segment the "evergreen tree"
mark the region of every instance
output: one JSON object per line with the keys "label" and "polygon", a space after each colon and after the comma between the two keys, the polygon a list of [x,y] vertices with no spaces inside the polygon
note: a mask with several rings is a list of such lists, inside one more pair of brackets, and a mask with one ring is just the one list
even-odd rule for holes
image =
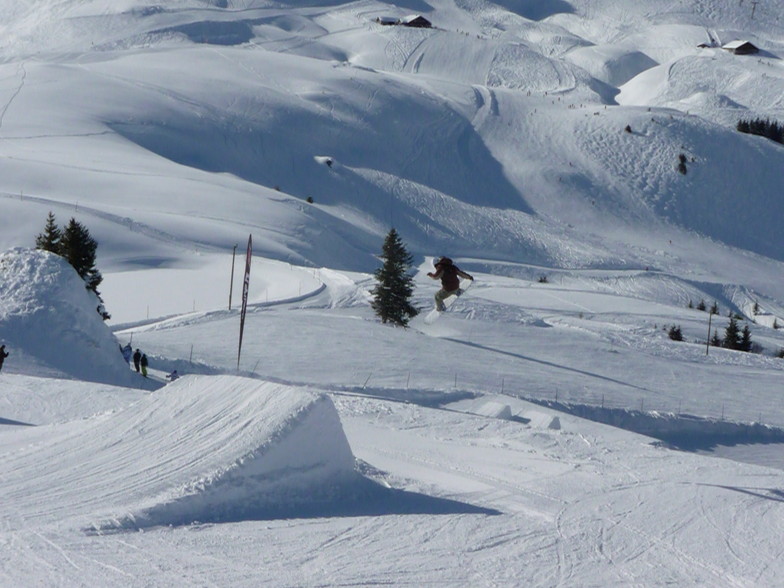
{"label": "evergreen tree", "polygon": [[98,294],[97,286],[102,282],[102,276],[95,266],[97,243],[90,235],[86,227],[72,218],[62,233],[59,253],[68,261],[87,284],[87,288]]}
{"label": "evergreen tree", "polygon": [[56,223],[55,215],[50,211],[48,215],[46,224],[43,232],[36,237],[35,243],[37,249],[48,251],[56,254],[60,254],[60,245],[62,234]]}
{"label": "evergreen tree", "polygon": [[725,335],[721,345],[725,348],[736,350],[740,349],[741,341],[740,330],[737,321],[734,317],[730,317],[730,321],[725,330]]}
{"label": "evergreen tree", "polygon": [[668,329],[668,335],[671,340],[678,341],[683,341],[683,337],[681,327],[673,325]]}
{"label": "evergreen tree", "polygon": [[410,269],[413,263],[413,258],[406,249],[397,232],[393,227],[385,238],[381,257],[384,261],[382,266],[375,272],[377,284],[373,291],[373,299],[371,306],[384,323],[390,322],[397,325],[404,326],[408,324],[409,319],[417,315],[418,311],[410,302],[413,292],[413,277],[410,273]]}
{"label": "evergreen tree", "polygon": [[719,307],[717,302],[715,300],[710,310],[710,314],[713,314],[718,315],[719,313]]}
{"label": "evergreen tree", "polygon": [[751,333],[748,324],[745,324],[742,331],[740,340],[739,344],[739,348],[741,351],[750,352],[752,349]]}
{"label": "evergreen tree", "polygon": [[718,334],[718,330],[714,329],[714,333],[710,341],[710,345],[716,347],[721,347],[722,345],[722,341]]}
{"label": "evergreen tree", "polygon": [[697,306],[697,310],[704,311],[706,310],[706,305],[704,299],[701,299]]}

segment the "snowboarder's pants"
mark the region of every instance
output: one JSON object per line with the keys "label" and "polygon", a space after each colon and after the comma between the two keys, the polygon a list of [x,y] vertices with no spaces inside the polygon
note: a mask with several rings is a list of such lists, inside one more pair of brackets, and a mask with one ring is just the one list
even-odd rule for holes
{"label": "snowboarder's pants", "polygon": [[450,296],[459,294],[461,288],[457,288],[457,289],[449,291],[442,289],[438,291],[435,295],[436,308],[439,310],[444,310],[444,300]]}
{"label": "snowboarder's pants", "polygon": [[147,367],[146,365],[142,365],[141,368],[141,372],[143,376],[143,377],[147,377]]}

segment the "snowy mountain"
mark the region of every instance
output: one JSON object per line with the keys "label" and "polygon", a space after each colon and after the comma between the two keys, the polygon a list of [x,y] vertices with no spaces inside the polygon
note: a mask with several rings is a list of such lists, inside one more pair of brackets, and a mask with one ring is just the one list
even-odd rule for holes
{"label": "snowy mountain", "polygon": [[[399,1],[277,0],[41,0],[25,3],[0,0],[0,340],[11,353],[0,371],[0,585],[305,586],[355,584],[594,586],[621,585],[776,586],[779,582],[784,413],[780,400],[784,317],[784,145],[736,131],[739,119],[784,120],[784,4],[727,0],[403,0]],[[432,325],[417,316],[406,330],[377,322],[368,303],[383,236],[394,225],[415,257],[415,304],[428,311],[437,285],[427,277],[433,256],[447,254],[477,278],[470,291]],[[95,299],[63,259],[31,249],[51,210],[60,225],[75,217],[98,242],[101,294],[113,320],[102,322]],[[724,334],[730,313],[749,326],[758,354],[705,346],[708,336]],[[247,319],[239,353],[239,306],[248,234],[253,244]],[[128,368],[117,347],[128,343],[149,355],[150,378]],[[760,52],[740,56],[721,47],[735,40],[750,41]],[[421,29],[400,23],[419,14],[433,25]],[[719,306],[718,316],[695,309],[700,301]],[[666,331],[677,324],[686,340],[672,341]]]}

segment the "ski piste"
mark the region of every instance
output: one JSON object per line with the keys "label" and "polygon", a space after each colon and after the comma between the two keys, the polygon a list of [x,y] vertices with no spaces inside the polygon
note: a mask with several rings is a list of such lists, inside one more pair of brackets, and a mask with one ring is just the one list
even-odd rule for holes
{"label": "ski piste", "polygon": [[443,301],[444,306],[444,310],[439,311],[437,308],[432,309],[426,316],[423,321],[427,324],[431,324],[437,320],[440,315],[449,310],[459,297],[460,297],[470,288],[473,283],[473,280],[463,280],[456,294],[451,295]]}

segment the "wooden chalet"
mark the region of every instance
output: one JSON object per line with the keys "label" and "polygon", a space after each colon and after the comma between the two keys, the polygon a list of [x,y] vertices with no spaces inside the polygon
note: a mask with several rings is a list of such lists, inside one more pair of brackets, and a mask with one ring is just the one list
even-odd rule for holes
{"label": "wooden chalet", "polygon": [[747,55],[759,53],[759,49],[749,41],[740,40],[736,40],[722,46],[722,49],[729,51],[737,55]]}

